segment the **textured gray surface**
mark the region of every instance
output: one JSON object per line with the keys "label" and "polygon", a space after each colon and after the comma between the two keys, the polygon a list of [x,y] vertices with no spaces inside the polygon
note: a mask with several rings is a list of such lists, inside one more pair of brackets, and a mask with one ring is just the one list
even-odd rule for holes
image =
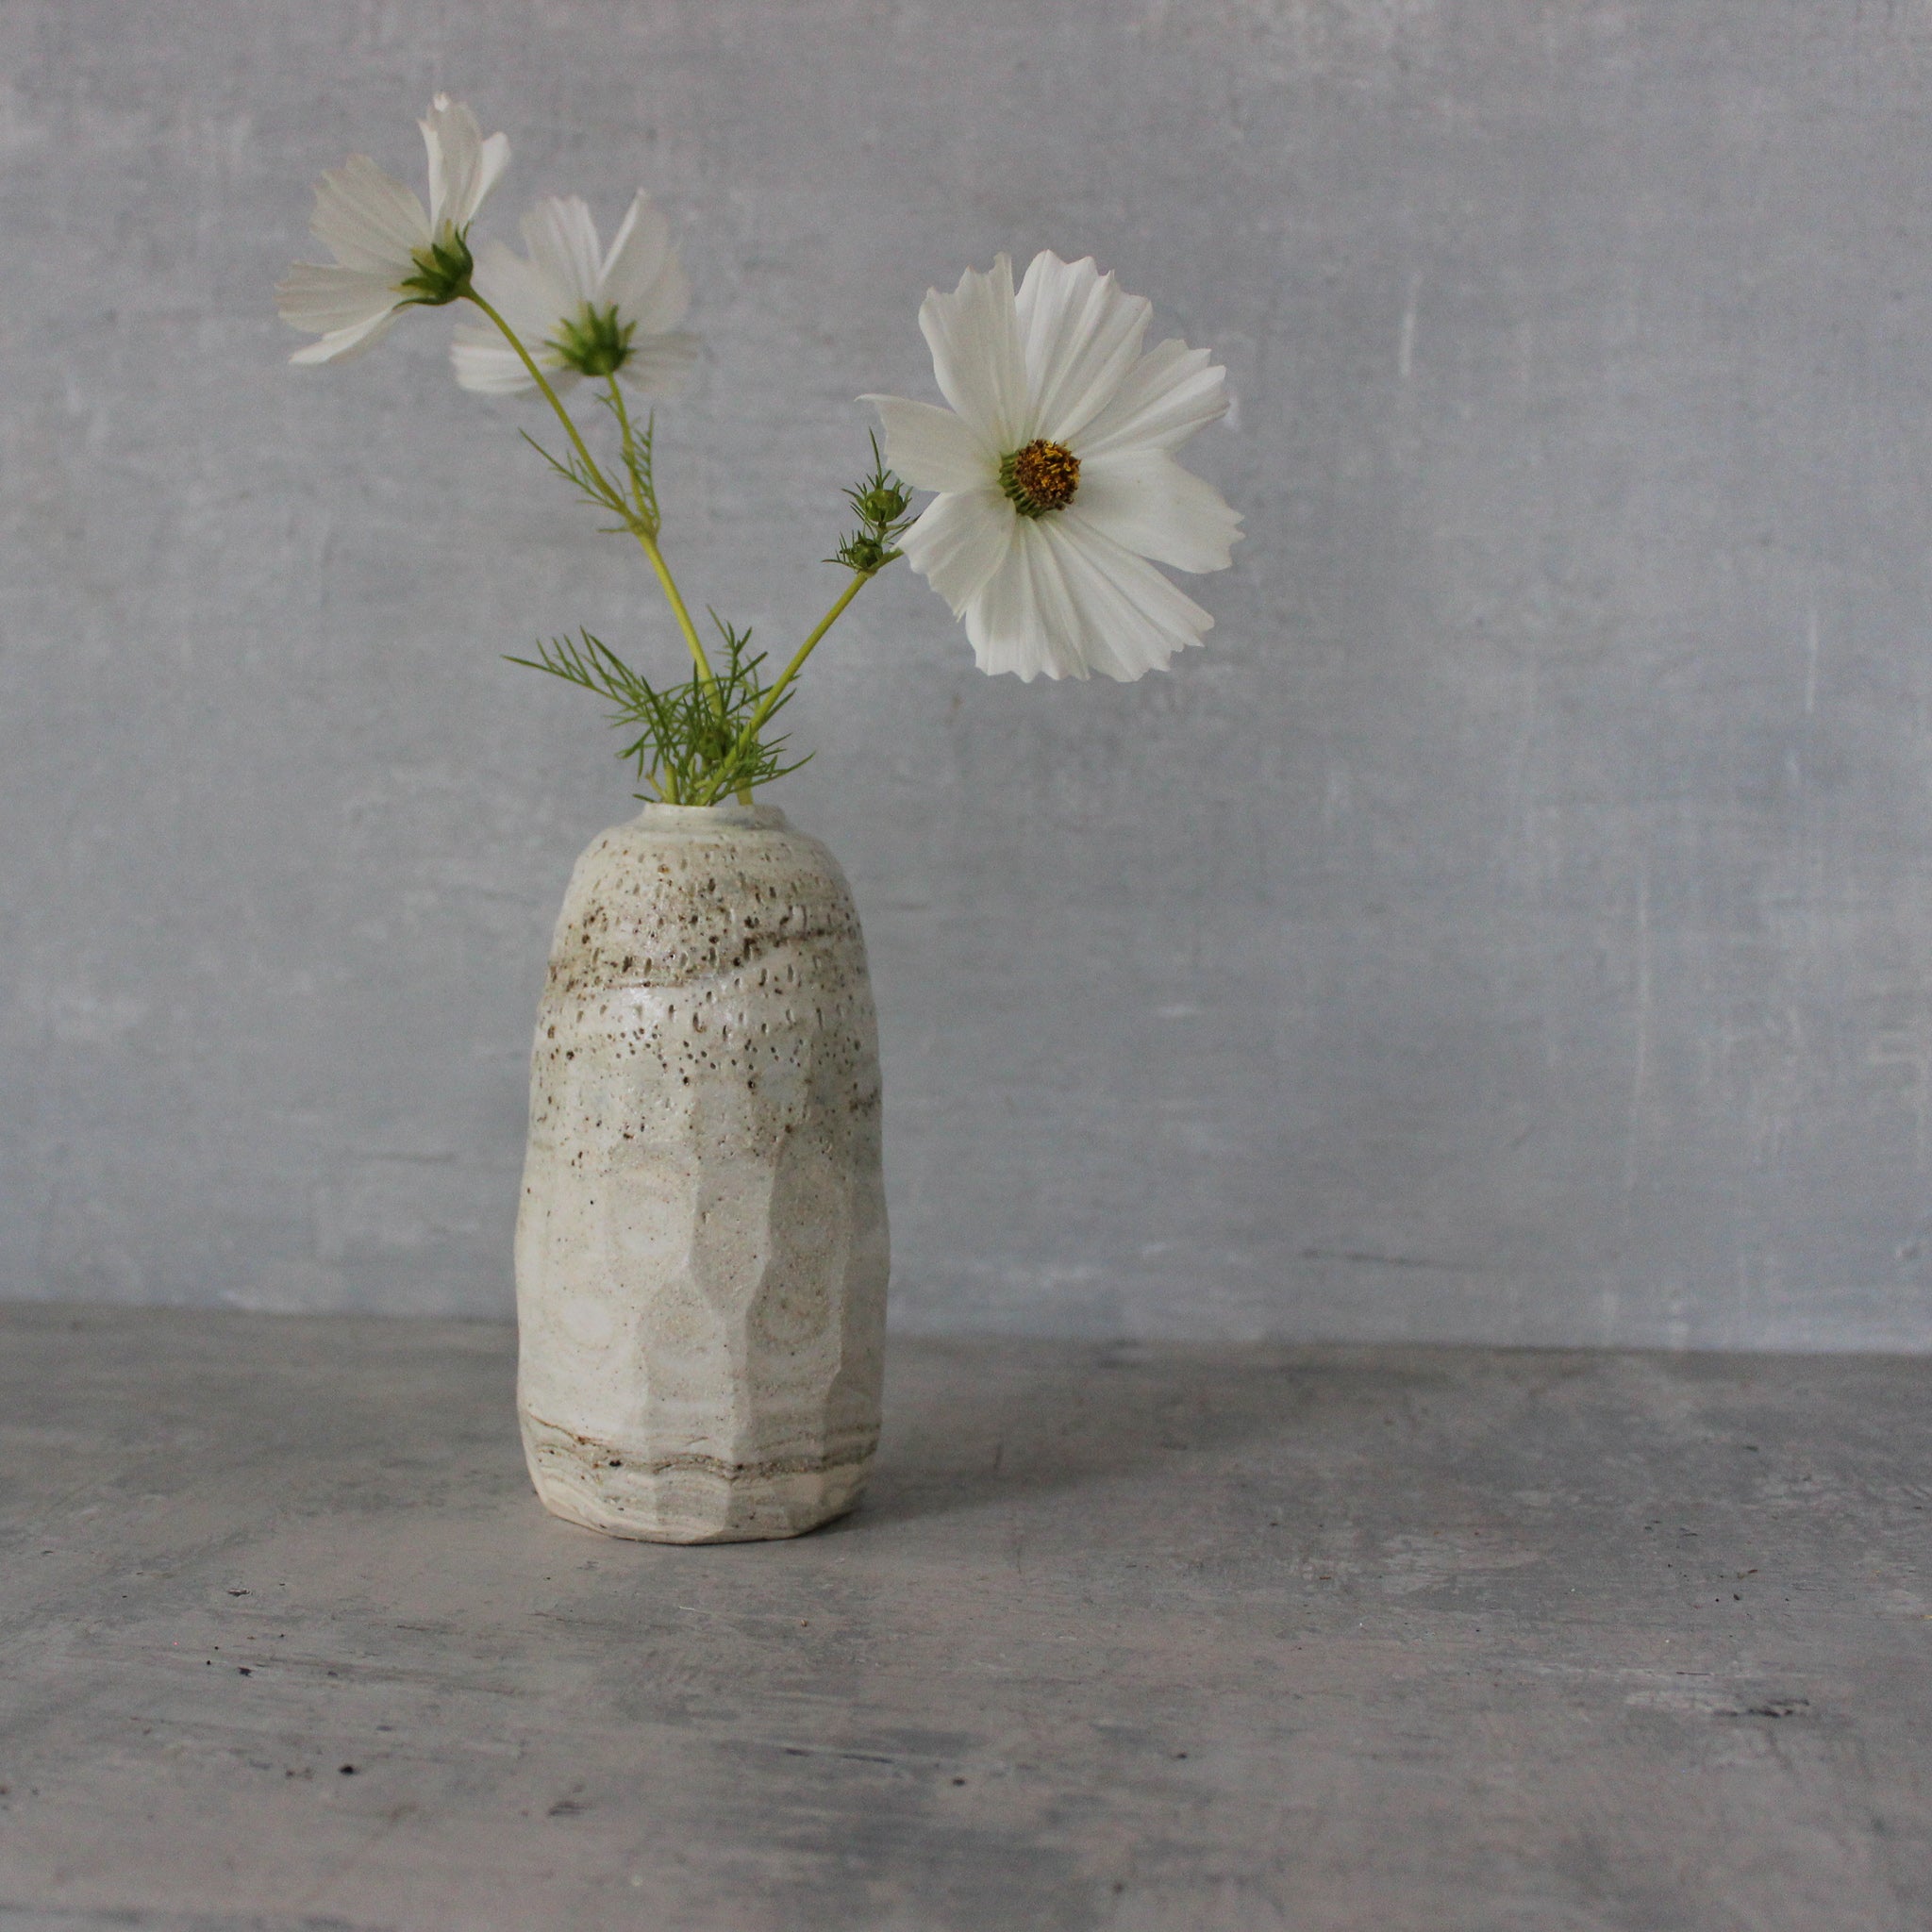
{"label": "textured gray surface", "polygon": [[794,1543],[689,1549],[611,1542],[545,1517],[527,1488],[514,1434],[509,1332],[496,1325],[16,1307],[0,1320],[0,1932],[400,1927],[414,1932],[675,1927],[692,1932],[1917,1932],[1932,1920],[1932,1623],[1924,1360],[901,1341],[873,1494],[854,1518]]}
{"label": "textured gray surface", "polygon": [[775,795],[842,856],[870,930],[882,1016],[901,1321],[1112,1333],[1915,1347],[1932,1344],[1926,623],[1932,381],[1932,26],[1923,9],[1842,0],[1564,0],[1499,8],[1471,0],[802,0],[13,3],[1,9],[0,333],[0,1293],[476,1312],[506,1308],[529,1026],[550,923],[575,851],[629,808],[592,710],[498,659],[577,621],[675,661],[638,570],[537,475],[511,433],[533,416],[455,391],[431,316],[349,370],[291,372],[268,288],[303,242],[311,178],[354,147],[413,172],[413,115],[434,85],[462,91],[518,150],[496,227],[537,192],[584,191],[608,224],[641,178],[681,224],[708,359],[662,426],[671,547],[698,595],[782,645],[815,613],[868,388],[930,394],[916,303],[999,248],[1092,253],[1229,364],[1240,417],[1193,451],[1249,519],[1236,568],[1205,588],[1221,625],[1176,675],[1121,691],[984,681],[939,600],[908,576],[874,588],[824,654],[794,715],[820,760]]}

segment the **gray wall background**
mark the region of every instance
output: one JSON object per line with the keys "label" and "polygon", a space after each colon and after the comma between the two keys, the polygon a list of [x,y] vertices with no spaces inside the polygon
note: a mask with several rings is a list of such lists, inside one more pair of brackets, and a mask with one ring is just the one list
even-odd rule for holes
{"label": "gray wall background", "polygon": [[9,2],[0,8],[0,1292],[25,1297],[506,1312],[530,1019],[555,908],[576,849],[633,807],[593,707],[499,659],[579,621],[675,665],[653,590],[515,443],[536,411],[466,397],[444,375],[445,317],[424,316],[349,369],[291,371],[270,286],[305,244],[312,178],[356,148],[417,179],[416,113],[438,86],[465,95],[517,151],[485,231],[541,192],[584,192],[608,225],[641,180],[679,221],[707,360],[660,429],[671,548],[693,592],[782,644],[823,608],[839,490],[864,452],[863,390],[933,394],[916,305],[999,250],[1092,253],[1229,367],[1239,415],[1191,454],[1248,517],[1236,569],[1205,585],[1220,627],[1173,675],[1117,690],[985,680],[941,603],[904,570],[869,591],[820,658],[792,716],[819,760],[774,796],[842,855],[868,924],[884,1029],[898,1319],[905,1324],[1193,1337],[1293,1336],[1837,1347],[1932,1346],[1929,613],[1932,603],[1932,11],[1863,0],[497,0]]}

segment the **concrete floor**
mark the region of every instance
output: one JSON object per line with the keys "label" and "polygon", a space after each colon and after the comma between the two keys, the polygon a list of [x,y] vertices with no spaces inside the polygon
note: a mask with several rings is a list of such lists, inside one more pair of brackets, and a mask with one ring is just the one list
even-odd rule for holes
{"label": "concrete floor", "polygon": [[0,1312],[0,1929],[692,1928],[1383,1932],[1603,1927],[1915,1932],[1932,1924],[1932,1493],[1925,1360],[1636,1357],[1400,1349],[1206,1351],[974,1342],[897,1345],[887,1439],[870,1502],[847,1523],[793,1543],[690,1549],[612,1543],[543,1516],[525,1487],[510,1415],[512,1337],[494,1325],[27,1308]]}

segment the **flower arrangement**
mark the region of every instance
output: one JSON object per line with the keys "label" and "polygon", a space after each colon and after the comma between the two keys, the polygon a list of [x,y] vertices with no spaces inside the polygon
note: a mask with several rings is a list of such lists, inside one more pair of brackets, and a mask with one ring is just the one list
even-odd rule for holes
{"label": "flower arrangement", "polygon": [[[543,199],[521,222],[524,255],[499,241],[476,251],[471,225],[510,159],[506,135],[484,137],[471,108],[439,94],[421,126],[427,154],[429,205],[361,155],[321,177],[310,231],[335,259],[295,265],[276,290],[282,319],[319,339],[291,357],[298,365],[341,361],[370,350],[409,309],[465,304],[477,314],[456,326],[450,358],[457,382],[482,394],[541,393],[565,439],[556,449],[525,437],[561,478],[642,549],[691,658],[688,679],[656,684],[587,630],[514,659],[604,698],[649,797],[685,806],[741,799],[798,765],[772,728],[811,654],[868,582],[903,555],[963,621],[979,667],[990,674],[1134,679],[1200,641],[1214,620],[1155,566],[1198,573],[1226,568],[1241,522],[1216,490],[1174,461],[1174,449],[1226,410],[1224,369],[1174,340],[1142,350],[1152,307],[1086,261],[1038,254],[1016,289],[1008,258],[926,297],[919,315],[946,406],[868,395],[881,421],[869,473],[845,492],[856,523],[828,560],[848,574],[840,594],[774,677],[744,632],[713,616],[717,638],[708,649],[664,554],[650,414],[638,423],[625,389],[655,397],[674,391],[697,352],[680,327],[691,293],[664,216],[640,190],[606,250],[586,204],[576,197]],[[584,380],[594,385],[616,455],[601,460],[563,397]],[[912,491],[935,492],[915,517]]]}

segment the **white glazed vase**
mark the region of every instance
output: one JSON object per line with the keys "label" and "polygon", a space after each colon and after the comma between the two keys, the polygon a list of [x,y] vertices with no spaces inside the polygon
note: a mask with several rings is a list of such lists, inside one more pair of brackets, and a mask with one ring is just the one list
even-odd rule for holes
{"label": "white glazed vase", "polygon": [[875,1023],[861,933],[847,884],[831,854],[771,807],[651,807],[596,839],[576,863],[556,931],[533,1053],[529,1137],[516,1241],[520,1415],[528,1468],[541,1502],[559,1517],[616,1536],[680,1543],[795,1536],[850,1508],[858,1498],[878,1439],[888,1257]]}

